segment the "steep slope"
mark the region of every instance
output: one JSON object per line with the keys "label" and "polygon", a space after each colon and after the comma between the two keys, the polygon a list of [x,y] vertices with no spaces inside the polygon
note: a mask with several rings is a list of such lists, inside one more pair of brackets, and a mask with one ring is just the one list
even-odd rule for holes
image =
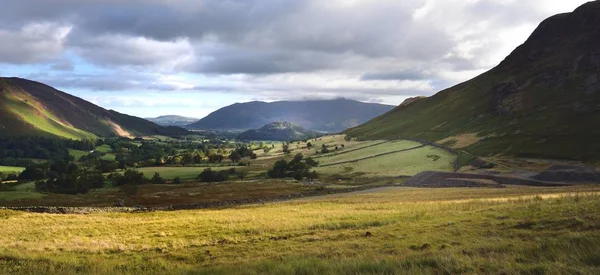
{"label": "steep slope", "polygon": [[542,22],[532,35],[495,68],[471,80],[440,92],[430,98],[414,99],[365,124],[346,131],[348,135],[364,139],[410,137],[443,143],[481,155],[501,154],[514,156],[596,160],[600,160],[600,129],[598,125],[600,121],[600,2],[595,1],[585,4],[571,13],[556,15]]}
{"label": "steep slope", "polygon": [[151,135],[155,134],[174,135],[187,133],[183,128],[165,128],[140,118],[124,115],[114,111],[106,110],[91,103],[60,91],[41,83],[19,78],[0,78],[0,136],[15,135],[33,135],[56,136],[75,139],[90,138],[97,136],[110,136],[115,135],[132,137],[139,135]]}
{"label": "steep slope", "polygon": [[274,122],[264,126],[259,129],[253,130],[249,130],[242,133],[236,137],[240,140],[258,140],[281,141],[287,141],[300,140],[317,137],[320,133],[313,131],[307,130],[297,125],[287,122]]}
{"label": "steep slope", "polygon": [[237,103],[217,110],[199,121],[188,126],[191,129],[236,130],[244,130],[258,128],[266,124],[276,121],[287,121],[305,128],[318,131],[337,132],[356,126],[367,121],[392,109],[394,106],[355,101],[344,99],[329,100],[293,101],[284,101],[268,103],[264,102]]}
{"label": "steep slope", "polygon": [[182,127],[196,122],[200,119],[175,115],[163,115],[165,116],[161,116],[154,118],[144,118],[147,120],[162,126],[180,126]]}

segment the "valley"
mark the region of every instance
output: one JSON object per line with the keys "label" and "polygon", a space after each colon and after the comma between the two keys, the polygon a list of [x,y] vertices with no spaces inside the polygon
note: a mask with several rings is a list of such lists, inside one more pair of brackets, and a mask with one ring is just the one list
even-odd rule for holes
{"label": "valley", "polygon": [[[569,12],[550,16],[533,29],[533,23],[555,10],[562,11],[574,3],[491,1],[444,2],[374,1],[286,2],[208,1],[196,5],[175,1],[142,1],[126,5],[119,2],[60,3],[38,10],[14,2],[5,6],[12,13],[31,12],[27,25],[0,10],[0,61],[3,71],[22,76],[0,78],[0,274],[600,274],[600,90],[600,0],[588,2]],[[55,14],[68,15],[55,22],[45,20]],[[515,48],[510,54],[489,48]],[[527,39],[517,40],[521,32],[532,33]]]}

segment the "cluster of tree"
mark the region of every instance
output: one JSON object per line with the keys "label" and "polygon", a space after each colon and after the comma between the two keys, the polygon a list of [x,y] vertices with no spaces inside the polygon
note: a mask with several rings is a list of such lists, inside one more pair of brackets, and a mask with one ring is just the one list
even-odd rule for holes
{"label": "cluster of tree", "polygon": [[0,182],[5,181],[13,181],[18,179],[18,173],[12,172],[0,172]]}
{"label": "cluster of tree", "polygon": [[304,156],[301,154],[296,154],[294,159],[289,162],[283,159],[276,162],[272,168],[267,171],[267,176],[271,178],[282,178],[291,177],[299,181],[305,178],[313,180],[318,178],[318,173],[315,171],[310,172],[310,168],[318,166],[318,162],[315,161],[311,158],[304,159]]}
{"label": "cluster of tree", "polygon": [[52,138],[33,136],[14,136],[0,138],[0,160],[11,159],[31,158],[53,160],[65,160],[69,159],[69,154],[67,149],[70,148],[81,150],[92,150],[95,146],[95,141],[91,140],[68,140],[56,138]]}
{"label": "cluster of tree", "polygon": [[43,192],[70,194],[86,194],[90,189],[103,188],[105,179],[102,173],[98,170],[86,169],[81,169],[74,163],[67,161],[53,161],[50,165],[30,166],[19,175],[19,180],[37,180],[36,185],[36,190]]}
{"label": "cluster of tree", "polygon": [[17,159],[10,157],[8,158],[0,159],[0,165],[7,166],[27,167],[33,163],[30,159]]}
{"label": "cluster of tree", "polygon": [[213,183],[214,182],[223,182],[229,180],[229,177],[233,175],[237,175],[240,179],[243,179],[247,174],[247,172],[242,170],[238,171],[234,168],[218,171],[214,171],[210,168],[206,168],[197,178],[197,180],[201,182]]}
{"label": "cluster of tree", "polygon": [[241,146],[239,146],[232,151],[228,158],[233,162],[238,162],[243,158],[247,157],[251,159],[256,159],[258,155],[254,153],[251,149],[244,145]]}

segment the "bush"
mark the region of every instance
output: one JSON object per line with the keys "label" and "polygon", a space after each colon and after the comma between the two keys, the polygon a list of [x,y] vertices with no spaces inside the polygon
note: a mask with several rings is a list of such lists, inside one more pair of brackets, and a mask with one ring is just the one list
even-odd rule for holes
{"label": "bush", "polygon": [[182,181],[180,177],[175,177],[173,180],[173,184],[180,185],[178,184],[182,184]]}
{"label": "bush", "polygon": [[166,181],[162,178],[158,172],[156,172],[152,178],[150,180],[152,184],[166,184]]}
{"label": "bush", "polygon": [[216,182],[220,182],[227,181],[229,178],[230,174],[234,174],[237,172],[234,168],[227,170],[218,171],[214,171],[210,168],[206,168],[197,178],[200,182],[205,182],[209,183]]}
{"label": "bush", "polygon": [[143,173],[136,171],[138,170],[128,169],[122,174],[124,175],[116,174],[112,174],[112,178],[113,186],[123,186],[127,184],[139,185],[148,183],[148,179],[144,177]]}

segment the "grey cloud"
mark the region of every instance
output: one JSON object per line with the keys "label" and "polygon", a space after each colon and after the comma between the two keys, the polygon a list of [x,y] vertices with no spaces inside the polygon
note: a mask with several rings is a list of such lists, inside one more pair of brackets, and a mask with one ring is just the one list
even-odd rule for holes
{"label": "grey cloud", "polygon": [[110,74],[67,74],[33,74],[26,77],[45,83],[54,87],[65,89],[70,89],[74,88],[81,89],[87,89],[95,91],[138,91],[155,90],[164,91],[177,90],[176,86],[164,83],[156,82],[154,77],[145,75],[126,73],[125,72]]}
{"label": "grey cloud", "polygon": [[418,70],[404,70],[406,71],[390,72],[386,72],[368,73],[361,75],[361,80],[365,81],[380,80],[420,80],[427,79],[430,75]]}

